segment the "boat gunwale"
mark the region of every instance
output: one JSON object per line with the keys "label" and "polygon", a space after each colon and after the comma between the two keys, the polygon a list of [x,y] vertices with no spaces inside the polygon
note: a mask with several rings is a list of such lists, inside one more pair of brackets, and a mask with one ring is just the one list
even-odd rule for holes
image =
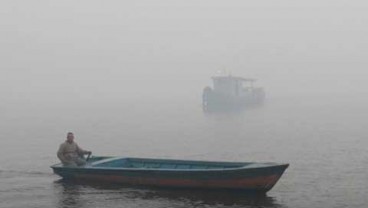
{"label": "boat gunwale", "polygon": [[[63,166],[62,163],[59,163],[51,166],[51,168],[56,169],[79,170],[100,170],[123,171],[154,171],[177,172],[205,172],[232,171],[241,170],[262,169],[267,168],[284,167],[286,168],[290,165],[287,163],[261,162],[237,162],[215,161],[211,161],[189,160],[161,159],[145,158],[118,157],[112,157],[106,159],[111,159],[111,161],[122,159],[127,159],[150,160],[152,161],[157,160],[175,162],[183,162],[188,163],[192,162],[217,163],[229,164],[238,165],[244,165],[237,167],[221,168],[201,169],[186,169],[164,168],[147,168],[141,167],[137,168],[133,167],[96,167],[92,165],[94,163],[87,164],[86,166],[74,167]],[[267,166],[256,166],[246,167],[250,164],[261,164]],[[98,162],[104,162],[102,161],[95,161]]]}

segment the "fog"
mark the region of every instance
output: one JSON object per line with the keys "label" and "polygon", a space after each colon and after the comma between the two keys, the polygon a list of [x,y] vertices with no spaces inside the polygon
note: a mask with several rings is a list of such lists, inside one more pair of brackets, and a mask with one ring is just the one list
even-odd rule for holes
{"label": "fog", "polygon": [[198,100],[204,86],[211,84],[210,77],[221,71],[229,74],[259,79],[258,85],[264,86],[269,96],[290,95],[294,96],[331,94],[336,95],[366,94],[367,90],[368,20],[367,5],[366,1],[349,1],[315,0],[302,2],[289,0],[273,1],[175,1],[122,1],[74,0],[52,1],[41,0],[33,1],[3,0],[0,4],[0,97],[3,105],[59,103],[67,101],[76,103],[95,102],[120,102],[144,99],[169,99],[176,98]]}
{"label": "fog", "polygon": [[[214,206],[229,207],[367,207],[366,191],[368,187],[366,166],[368,159],[367,147],[368,65],[368,2],[360,0],[258,0],[254,1],[234,0],[58,0],[0,0],[0,136],[0,207],[115,207],[122,204],[126,207],[204,207]],[[77,144],[96,155],[179,159],[190,160],[271,162],[290,163],[288,170],[266,198],[243,201],[228,199],[233,206],[228,206],[225,196],[209,198],[209,203],[199,195],[194,199],[180,196],[166,196],[159,191],[128,189],[110,189],[63,183],[58,176],[52,174],[49,166],[59,162],[55,152],[69,131],[75,132]],[[219,74],[258,79],[256,85],[264,87],[266,93],[265,102],[258,106],[246,107],[242,111],[213,113],[202,107],[202,94],[204,87],[212,85],[211,77]],[[248,93],[255,101],[253,91],[265,98],[262,90],[241,89],[239,85],[235,85],[235,95]],[[257,184],[260,179],[256,178],[248,184]],[[203,103],[211,101],[210,92]]]}

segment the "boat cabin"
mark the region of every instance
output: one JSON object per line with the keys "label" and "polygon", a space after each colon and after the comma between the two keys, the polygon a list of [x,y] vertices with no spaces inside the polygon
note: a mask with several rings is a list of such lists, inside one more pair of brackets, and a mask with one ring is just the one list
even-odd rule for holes
{"label": "boat cabin", "polygon": [[254,87],[253,84],[256,80],[254,79],[248,79],[240,77],[228,76],[215,76],[217,77],[212,77],[214,86],[213,90],[217,93],[229,95],[234,96],[241,96],[248,91],[252,91]]}

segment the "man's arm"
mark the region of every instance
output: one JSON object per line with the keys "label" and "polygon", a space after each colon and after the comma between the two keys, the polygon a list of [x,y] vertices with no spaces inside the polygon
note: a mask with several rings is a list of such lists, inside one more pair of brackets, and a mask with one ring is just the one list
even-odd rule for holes
{"label": "man's arm", "polygon": [[82,155],[85,154],[91,154],[91,151],[88,151],[83,149],[78,146],[80,145],[77,145],[77,148],[78,154]]}
{"label": "man's arm", "polygon": [[67,162],[67,160],[64,155],[64,146],[62,143],[59,147],[59,148],[57,152],[57,156],[61,161],[62,162]]}

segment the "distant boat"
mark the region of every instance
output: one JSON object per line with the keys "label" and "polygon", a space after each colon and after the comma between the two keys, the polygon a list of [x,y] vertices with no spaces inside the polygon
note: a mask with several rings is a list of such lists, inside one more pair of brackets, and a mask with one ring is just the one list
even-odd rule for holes
{"label": "distant boat", "polygon": [[228,75],[230,76],[218,76],[212,77],[213,83],[213,88],[208,86],[204,88],[203,92],[202,101],[203,108],[205,111],[218,110],[236,110],[244,108],[248,106],[254,106],[262,104],[265,98],[265,93],[262,87],[254,87],[255,79],[249,79]]}
{"label": "distant boat", "polygon": [[61,164],[51,166],[54,172],[65,179],[73,179],[79,181],[88,181],[130,185],[184,188],[213,189],[238,190],[264,193],[268,191],[274,186],[289,164],[240,162],[220,162],[198,161],[178,160],[158,159],[136,158],[106,157],[92,157],[85,167],[66,167]]}

